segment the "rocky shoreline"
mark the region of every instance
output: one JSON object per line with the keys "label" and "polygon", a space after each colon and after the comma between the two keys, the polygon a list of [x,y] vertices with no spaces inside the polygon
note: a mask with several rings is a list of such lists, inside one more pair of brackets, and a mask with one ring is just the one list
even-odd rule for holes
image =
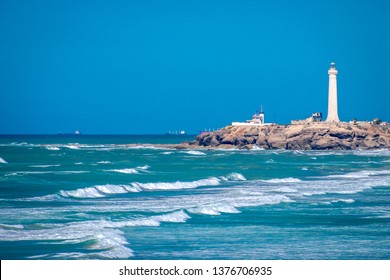
{"label": "rocky shoreline", "polygon": [[227,149],[251,149],[255,148],[266,149],[309,150],[324,150],[385,149],[390,148],[390,125],[374,125],[367,123],[359,123],[355,124],[347,123],[331,123],[319,122],[317,123],[311,123],[295,125],[276,125],[254,126],[227,126],[217,131],[205,133],[198,135],[194,141],[183,143],[176,145],[164,145],[162,146],[178,149],[218,149],[222,148]]}

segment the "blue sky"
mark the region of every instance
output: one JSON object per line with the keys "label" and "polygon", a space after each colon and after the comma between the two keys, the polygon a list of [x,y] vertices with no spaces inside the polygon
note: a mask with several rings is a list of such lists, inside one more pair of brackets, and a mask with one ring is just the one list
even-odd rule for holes
{"label": "blue sky", "polygon": [[317,111],[327,113],[328,69],[331,61],[335,60],[338,71],[339,116],[344,122],[354,118],[371,120],[375,117],[390,121],[390,47],[390,1],[231,1],[227,0],[165,1],[114,1],[32,1],[0,0],[0,133],[47,133],[68,132],[79,129],[84,133],[150,134],[182,129],[195,133],[206,128],[220,128],[234,121],[246,121],[263,103],[266,120],[287,123],[292,119],[304,118]]}

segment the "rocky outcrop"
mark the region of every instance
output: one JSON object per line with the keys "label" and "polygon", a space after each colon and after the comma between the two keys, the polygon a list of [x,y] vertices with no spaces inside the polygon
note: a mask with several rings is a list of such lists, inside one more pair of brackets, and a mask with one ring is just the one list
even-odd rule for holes
{"label": "rocky outcrop", "polygon": [[214,132],[205,133],[197,136],[194,142],[181,145],[180,147],[197,148],[195,147],[220,148],[242,148],[247,149],[255,147],[266,149],[281,149],[306,150],[310,149],[317,150],[336,149],[340,150],[361,149],[373,149],[390,148],[390,127],[386,126],[366,124],[332,123],[326,123],[322,122],[318,123],[291,125],[242,126],[228,126]]}

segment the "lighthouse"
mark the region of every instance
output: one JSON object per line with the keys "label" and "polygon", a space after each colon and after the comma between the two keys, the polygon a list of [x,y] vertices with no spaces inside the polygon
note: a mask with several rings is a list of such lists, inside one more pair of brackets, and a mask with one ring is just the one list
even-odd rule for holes
{"label": "lighthouse", "polygon": [[335,64],[336,63],[332,62],[329,71],[328,69],[329,79],[328,102],[328,113],[327,117],[326,122],[340,122],[338,115],[338,111],[337,90],[337,76],[338,72],[336,69]]}
{"label": "lighthouse", "polygon": [[261,105],[260,111],[259,114],[259,122],[260,124],[264,124],[265,123],[264,116],[263,106]]}

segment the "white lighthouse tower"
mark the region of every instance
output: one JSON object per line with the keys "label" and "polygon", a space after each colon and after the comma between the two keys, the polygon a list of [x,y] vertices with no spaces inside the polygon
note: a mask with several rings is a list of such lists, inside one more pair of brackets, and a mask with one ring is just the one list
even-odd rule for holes
{"label": "white lighthouse tower", "polygon": [[340,122],[338,115],[338,111],[337,90],[337,77],[338,72],[335,67],[335,63],[333,62],[332,61],[330,69],[328,71],[329,77],[329,81],[328,102],[328,113],[327,117],[326,122]]}
{"label": "white lighthouse tower", "polygon": [[263,105],[261,105],[261,108],[259,114],[259,122],[260,124],[264,124],[265,122],[264,116]]}

